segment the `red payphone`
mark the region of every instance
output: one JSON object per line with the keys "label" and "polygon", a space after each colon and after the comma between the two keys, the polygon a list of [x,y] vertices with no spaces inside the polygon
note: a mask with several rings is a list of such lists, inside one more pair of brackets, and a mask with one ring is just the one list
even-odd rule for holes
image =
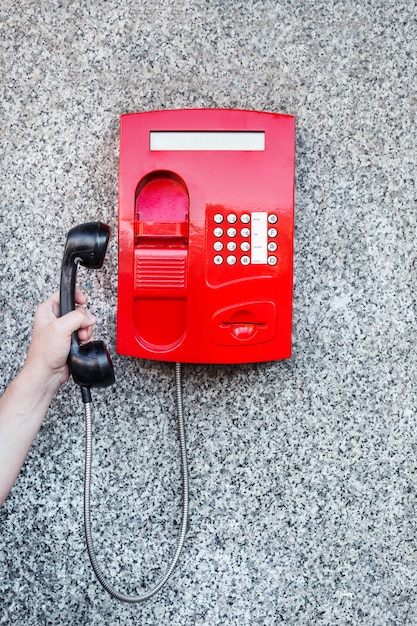
{"label": "red payphone", "polygon": [[235,363],[273,360],[290,357],[291,347],[294,181],[294,116],[250,111],[203,109],[191,109],[127,114],[122,116],[119,182],[119,287],[117,321],[117,349],[119,353],[135,357],[178,362],[213,363]]}

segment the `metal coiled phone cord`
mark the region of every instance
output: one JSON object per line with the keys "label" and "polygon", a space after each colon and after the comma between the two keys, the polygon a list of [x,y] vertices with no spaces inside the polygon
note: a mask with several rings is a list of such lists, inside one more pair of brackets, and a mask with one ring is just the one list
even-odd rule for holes
{"label": "metal coiled phone cord", "polygon": [[107,581],[100,568],[94,551],[91,530],[90,507],[91,477],[92,446],[91,401],[91,395],[82,388],[85,411],[86,441],[84,483],[84,526],[87,549],[92,567],[98,580],[106,591],[114,598],[129,603],[140,603],[146,601],[159,591],[171,575],[177,563],[184,544],[188,519],[189,495],[188,477],[182,395],[181,364],[176,362],[175,370],[176,404],[180,450],[182,489],[182,517],[179,537],[176,549],[170,565],[166,573],[152,589],[139,596],[130,596],[115,590]]}

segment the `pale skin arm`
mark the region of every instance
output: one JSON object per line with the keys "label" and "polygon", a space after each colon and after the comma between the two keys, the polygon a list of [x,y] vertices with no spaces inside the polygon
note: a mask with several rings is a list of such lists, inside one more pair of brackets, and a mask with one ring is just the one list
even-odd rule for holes
{"label": "pale skin arm", "polygon": [[86,301],[84,294],[77,288],[76,295],[77,308],[63,317],[59,317],[59,297],[57,293],[40,305],[35,316],[31,343],[26,360],[20,372],[7,388],[0,400],[0,507],[5,500],[17,477],[44,418],[55,392],[69,378],[69,371],[66,362],[69,351],[72,332],[78,331],[80,342],[89,341],[96,318],[87,312],[83,306]]}

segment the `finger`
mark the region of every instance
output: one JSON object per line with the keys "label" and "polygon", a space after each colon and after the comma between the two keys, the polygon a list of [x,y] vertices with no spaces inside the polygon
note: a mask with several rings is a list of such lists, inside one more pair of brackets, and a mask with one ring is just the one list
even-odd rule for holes
{"label": "finger", "polygon": [[80,342],[85,343],[90,341],[92,337],[93,333],[92,327],[87,327],[89,328],[83,328],[78,330],[78,335]]}
{"label": "finger", "polygon": [[85,305],[87,300],[86,301],[86,297],[83,291],[77,287],[76,286],[75,293],[75,300],[76,304],[83,305]]}
{"label": "finger", "polygon": [[94,324],[96,323],[97,319],[88,309],[83,309],[84,313],[89,319],[93,323],[89,324],[86,319],[86,325],[83,324],[78,330],[78,334],[81,341],[85,342],[90,340],[92,335],[93,329]]}
{"label": "finger", "polygon": [[94,315],[88,313],[82,308],[80,307],[75,310],[70,312],[63,316],[57,319],[56,323],[60,326],[63,332],[67,334],[71,334],[74,332],[84,328],[93,327],[97,320]]}
{"label": "finger", "polygon": [[84,323],[81,328],[87,328],[94,325],[97,321],[97,317],[87,308],[84,306],[85,307],[80,307],[86,317],[85,325]]}

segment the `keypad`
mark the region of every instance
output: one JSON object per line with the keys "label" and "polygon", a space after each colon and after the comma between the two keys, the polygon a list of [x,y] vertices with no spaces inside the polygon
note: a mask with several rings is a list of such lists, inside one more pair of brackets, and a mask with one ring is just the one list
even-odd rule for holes
{"label": "keypad", "polygon": [[[222,213],[219,211],[213,215],[209,221],[209,227],[214,238],[212,262],[217,266],[224,264],[230,267],[234,266],[265,265],[272,267],[276,265],[278,261],[277,253],[278,249],[278,215],[273,212],[260,212],[236,214],[235,212],[226,212]],[[252,252],[252,245],[256,246]],[[259,227],[262,231],[259,236]]]}

